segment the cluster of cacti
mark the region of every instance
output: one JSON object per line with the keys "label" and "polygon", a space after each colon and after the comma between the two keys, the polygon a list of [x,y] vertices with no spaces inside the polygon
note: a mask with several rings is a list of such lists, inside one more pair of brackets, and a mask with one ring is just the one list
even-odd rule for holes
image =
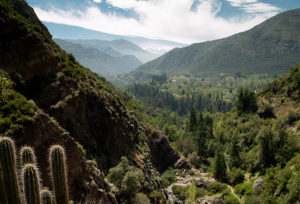
{"label": "cluster of cacti", "polygon": [[[21,173],[22,187],[22,193],[21,193],[18,181],[16,159],[16,149],[13,140],[8,137],[0,137],[0,162],[1,170],[0,172],[2,180],[0,180],[1,189],[4,189],[7,201],[10,204],[19,204],[23,203],[23,196],[25,200],[24,202],[28,204],[52,204],[52,197],[51,192],[47,189],[40,190],[41,188],[39,176],[34,150],[30,147],[23,147],[20,152]],[[52,174],[52,179],[54,187],[55,197],[56,204],[69,204],[68,196],[68,192],[66,168],[66,162],[64,148],[58,145],[55,145],[50,148],[49,160]]]}

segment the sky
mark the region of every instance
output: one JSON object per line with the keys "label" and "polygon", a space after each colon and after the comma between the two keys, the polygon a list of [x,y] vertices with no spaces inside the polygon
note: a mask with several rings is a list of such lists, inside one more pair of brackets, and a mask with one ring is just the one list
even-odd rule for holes
{"label": "sky", "polygon": [[51,25],[63,24],[71,26],[77,26],[83,28],[115,35],[128,36],[135,36],[153,39],[165,40],[188,44],[213,40],[229,36],[233,34],[247,30],[269,18],[277,14],[288,10],[300,8],[300,0],[26,0],[34,9],[40,19],[44,22],[51,23],[56,23]]}

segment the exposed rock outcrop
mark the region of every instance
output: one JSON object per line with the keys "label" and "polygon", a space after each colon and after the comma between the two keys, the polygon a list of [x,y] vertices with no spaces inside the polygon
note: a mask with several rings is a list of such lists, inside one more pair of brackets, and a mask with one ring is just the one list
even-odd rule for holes
{"label": "exposed rock outcrop", "polygon": [[[24,122],[23,127],[14,134],[16,142],[19,148],[21,145],[29,145],[35,148],[37,156],[37,161],[41,171],[41,176],[43,181],[43,185],[52,188],[50,180],[48,154],[49,147],[53,144],[59,144],[65,147],[66,151],[68,169],[69,185],[72,199],[79,200],[87,196],[85,187],[91,192],[95,191],[98,192],[96,196],[100,198],[102,193],[110,191],[109,185],[105,183],[103,173],[96,169],[93,170],[92,167],[87,164],[86,159],[78,143],[71,137],[69,133],[62,128],[55,119],[46,114],[42,110],[38,110],[32,119]],[[106,193],[106,197],[102,195],[102,199],[109,200],[113,203],[116,203],[115,198]],[[102,188],[104,192],[99,192]],[[83,183],[84,180],[87,183]]]}

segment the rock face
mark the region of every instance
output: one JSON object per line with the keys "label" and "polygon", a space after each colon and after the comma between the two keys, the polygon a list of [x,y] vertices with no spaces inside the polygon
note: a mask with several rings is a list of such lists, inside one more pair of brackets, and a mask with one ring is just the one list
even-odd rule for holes
{"label": "rock face", "polygon": [[256,192],[260,192],[262,190],[262,186],[264,182],[265,181],[261,178],[259,178],[256,180],[255,181],[252,187],[252,190]]}
{"label": "rock face", "polygon": [[[47,159],[49,145],[60,144],[65,147],[68,158],[68,172],[71,196],[72,199],[78,201],[87,196],[94,200],[98,200],[103,203],[113,203],[117,202],[104,178],[104,173],[117,164],[122,156],[127,156],[131,164],[142,170],[146,180],[149,184],[144,191],[148,193],[154,190],[160,190],[160,180],[158,171],[163,171],[170,166],[174,166],[176,162],[180,157],[171,147],[167,139],[159,132],[137,120],[134,115],[129,112],[114,88],[103,79],[78,65],[76,61],[68,58],[67,54],[52,41],[49,33],[30,12],[30,8],[24,1],[21,7],[26,10],[25,14],[21,15],[4,0],[0,0],[0,67],[10,74],[11,78],[15,81],[17,90],[27,97],[32,99],[39,108],[32,119],[24,121],[21,128],[13,132],[11,136],[16,140],[17,146],[28,145],[35,147],[42,174],[43,182],[46,186],[50,185],[48,173],[48,163]],[[87,159],[95,161],[95,165]],[[13,7],[20,8],[13,4]]]}
{"label": "rock face", "polygon": [[[77,193],[72,196],[74,200],[82,199],[86,196],[85,192],[87,187],[92,192],[102,189],[104,193],[110,191],[109,185],[105,183],[103,174],[97,170],[93,170],[87,163],[84,154],[76,142],[67,131],[60,127],[57,121],[41,110],[37,111],[32,120],[28,120],[23,124],[23,128],[18,131],[14,134],[15,138],[17,144],[29,145],[35,148],[37,156],[37,162],[39,166],[42,179],[44,186],[53,187],[50,181],[48,156],[49,148],[52,144],[59,144],[65,147],[67,158],[68,172],[70,193],[75,192]],[[107,194],[101,198],[109,203],[117,203],[114,197]],[[87,180],[87,183],[83,184],[83,180]],[[98,193],[97,197],[101,197],[101,193]]]}
{"label": "rock face", "polygon": [[[50,42],[51,36],[48,31],[29,23],[24,19],[15,11],[9,8],[9,6],[1,2],[0,7],[1,12],[0,13],[0,40],[1,38],[0,47],[0,65],[11,73],[18,73],[22,75],[23,79],[34,81],[45,79],[51,74],[59,69],[58,65],[59,61],[56,50]],[[39,28],[43,30],[38,31]],[[43,34],[43,37],[39,36]]]}

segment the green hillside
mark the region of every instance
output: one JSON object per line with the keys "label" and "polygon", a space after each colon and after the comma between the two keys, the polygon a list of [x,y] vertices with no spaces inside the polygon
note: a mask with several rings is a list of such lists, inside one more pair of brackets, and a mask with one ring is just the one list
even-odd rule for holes
{"label": "green hillside", "polygon": [[223,39],[194,44],[187,47],[174,49],[157,59],[140,66],[136,72],[164,72],[173,74],[184,73],[218,72],[231,73],[239,72],[250,73],[285,73],[289,70],[289,66],[293,65],[299,61],[300,51],[300,9],[282,13],[245,32],[234,35]]}

